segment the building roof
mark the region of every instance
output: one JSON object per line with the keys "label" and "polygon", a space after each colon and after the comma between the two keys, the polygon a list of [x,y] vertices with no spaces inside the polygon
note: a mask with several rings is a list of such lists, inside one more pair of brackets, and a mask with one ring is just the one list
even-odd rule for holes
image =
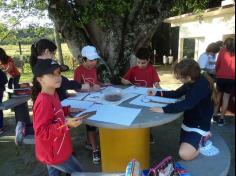
{"label": "building roof", "polygon": [[199,20],[207,17],[211,17],[220,16],[228,14],[235,14],[235,5],[233,4],[230,5],[213,8],[208,9],[199,14],[194,13],[190,13],[181,15],[168,18],[162,22],[169,23],[173,26],[178,26],[183,23],[188,22]]}

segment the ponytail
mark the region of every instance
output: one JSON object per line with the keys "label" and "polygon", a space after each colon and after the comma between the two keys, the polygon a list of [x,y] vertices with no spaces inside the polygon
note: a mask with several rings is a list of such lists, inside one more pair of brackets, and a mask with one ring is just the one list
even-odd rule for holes
{"label": "ponytail", "polygon": [[38,95],[41,91],[41,86],[39,82],[38,82],[36,77],[34,77],[33,80],[32,94],[32,98],[33,102],[34,103]]}
{"label": "ponytail", "polygon": [[214,81],[213,80],[207,72],[203,72],[203,76],[207,79],[209,83],[209,87],[212,93],[211,95],[211,99],[213,103],[217,106],[220,102],[219,103],[219,99],[217,95],[217,91],[214,85]]}
{"label": "ponytail", "polygon": [[37,52],[36,43],[34,43],[33,45],[32,43],[31,50],[31,54],[29,62],[32,69],[32,66],[33,68],[36,63],[38,58],[37,57],[39,56]]}
{"label": "ponytail", "polygon": [[30,66],[32,67],[37,63],[38,57],[38,56],[42,55],[45,51],[47,48],[50,52],[54,52],[57,48],[57,46],[51,41],[47,39],[40,39],[39,41],[34,43],[33,45],[32,43],[31,50],[31,54],[29,62],[30,62]]}

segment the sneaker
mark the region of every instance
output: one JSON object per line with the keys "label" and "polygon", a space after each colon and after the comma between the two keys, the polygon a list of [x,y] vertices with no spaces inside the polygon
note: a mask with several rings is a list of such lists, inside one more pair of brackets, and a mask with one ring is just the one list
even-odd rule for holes
{"label": "sneaker", "polygon": [[150,144],[155,144],[156,143],[155,139],[151,133],[150,135]]}
{"label": "sneaker", "polygon": [[219,126],[224,126],[225,124],[225,119],[223,118],[219,118],[217,124]]}
{"label": "sneaker", "polygon": [[23,122],[19,121],[18,121],[16,126],[15,133],[15,143],[16,145],[20,145],[24,142],[23,141],[25,134],[25,124]]}
{"label": "sneaker", "polygon": [[92,154],[93,158],[93,163],[95,164],[99,164],[100,162],[100,154],[99,150],[95,150],[95,152],[94,150]]}
{"label": "sneaker", "polygon": [[219,117],[219,115],[213,115],[212,120],[213,123],[218,123]]}

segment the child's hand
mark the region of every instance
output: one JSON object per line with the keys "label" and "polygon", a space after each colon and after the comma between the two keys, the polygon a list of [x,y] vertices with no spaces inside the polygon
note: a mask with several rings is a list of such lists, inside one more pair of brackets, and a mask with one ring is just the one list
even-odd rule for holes
{"label": "child's hand", "polygon": [[77,126],[81,125],[82,121],[81,119],[75,118],[70,118],[68,119],[67,120],[66,125],[69,127],[74,128],[79,127]]}
{"label": "child's hand", "polygon": [[91,91],[94,92],[100,91],[101,86],[97,84],[95,84],[91,87]]}
{"label": "child's hand", "polygon": [[159,83],[160,82],[155,82],[157,83],[153,84],[154,88],[162,89],[161,88],[161,87]]}
{"label": "child's hand", "polygon": [[82,84],[81,90],[87,92],[89,92],[90,88],[90,87],[89,83],[84,83],[86,84]]}
{"label": "child's hand", "polygon": [[150,108],[151,111],[160,113],[164,113],[163,109],[158,107],[152,107],[154,108]]}
{"label": "child's hand", "polygon": [[156,91],[150,89],[150,90],[147,91],[147,95],[150,96],[155,96],[156,95]]}
{"label": "child's hand", "polygon": [[121,80],[122,84],[127,85],[131,85],[129,84],[133,85],[130,81],[121,77]]}

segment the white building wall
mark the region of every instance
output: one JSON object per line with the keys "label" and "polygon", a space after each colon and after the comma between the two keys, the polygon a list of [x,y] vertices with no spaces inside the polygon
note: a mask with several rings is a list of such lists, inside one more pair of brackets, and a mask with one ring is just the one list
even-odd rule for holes
{"label": "white building wall", "polygon": [[197,60],[199,55],[204,52],[208,44],[214,42],[224,39],[224,35],[235,34],[235,14],[227,14],[224,16],[214,17],[210,17],[206,18],[201,21],[197,20],[189,22],[184,22],[180,25],[179,44],[179,59],[183,58],[183,46],[182,48],[183,43],[182,43],[184,38],[196,38],[195,55],[194,59],[196,59]]}

